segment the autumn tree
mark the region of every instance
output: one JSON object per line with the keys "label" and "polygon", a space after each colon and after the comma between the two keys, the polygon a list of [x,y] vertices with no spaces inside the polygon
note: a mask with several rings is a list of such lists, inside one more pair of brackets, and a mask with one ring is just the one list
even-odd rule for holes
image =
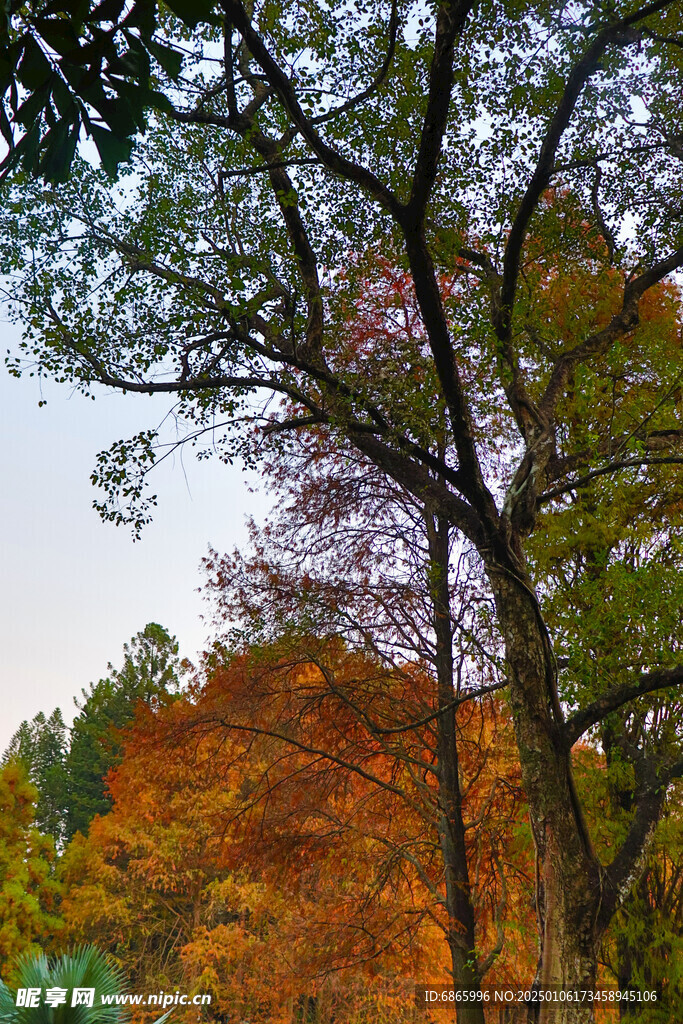
{"label": "autumn tree", "polygon": [[[353,734],[343,752],[347,770],[361,769],[371,751],[379,752],[409,776],[397,795],[414,806],[414,767],[425,761],[425,782],[418,801],[427,831],[421,845],[404,844],[394,854],[420,866],[451,954],[453,983],[472,991],[504,974],[515,929],[509,903],[514,868],[503,852],[515,806],[516,770],[496,755],[509,724],[505,707],[488,699],[504,686],[500,642],[482,574],[469,553],[441,531],[422,504],[382,476],[365,459],[340,452],[317,430],[294,449],[274,452],[267,471],[278,482],[279,508],[263,531],[252,524],[252,552],[208,559],[209,591],[217,603],[217,627],[229,649],[268,648],[275,644],[294,659],[322,660],[317,700],[326,702],[330,734],[315,737],[316,755],[336,763],[338,731]],[[388,348],[403,334],[411,303],[407,277],[383,267],[383,284],[352,321],[361,348],[381,333]],[[246,688],[241,718],[216,713],[220,725],[286,739],[275,697],[288,684],[274,675],[263,693],[255,682]],[[334,683],[337,669],[327,660],[325,638],[343,639],[345,648],[382,666],[365,688]],[[313,693],[299,686],[297,700],[289,701],[288,724],[306,712]],[[430,833],[444,863],[443,884],[434,884]],[[396,305],[396,330],[377,314],[403,292],[404,302]],[[482,1004],[458,1006],[458,1020],[483,1020]],[[487,726],[477,730],[472,703],[482,700]],[[480,795],[484,778],[487,782],[489,802]],[[296,738],[304,747],[314,741]]]}
{"label": "autumn tree", "polygon": [[[124,758],[110,777],[113,811],[93,822],[87,837],[77,836],[64,855],[64,912],[70,936],[115,948],[141,986],[177,985],[211,991],[217,1012],[249,1014],[250,1019],[296,1019],[296,1003],[306,1004],[313,1020],[328,1021],[328,1013],[379,1012],[375,999],[396,1000],[389,1019],[401,1020],[412,1004],[411,978],[446,979],[452,965],[442,935],[449,930],[441,855],[433,818],[438,815],[437,788],[430,776],[427,756],[416,766],[409,754],[418,747],[408,734],[372,734],[358,716],[358,704],[381,723],[421,706],[419,669],[388,675],[386,667],[331,641],[296,645],[292,642],[218,660],[214,651],[206,681],[190,697],[143,716],[127,737]],[[528,889],[518,881],[531,867],[512,839],[521,827],[514,748],[501,711],[469,702],[461,721],[462,770],[469,783],[464,806],[469,818],[486,817],[488,832],[469,829],[468,855],[476,875],[482,941],[495,942],[501,901],[496,859],[506,860],[507,900],[527,904],[526,916],[533,918]],[[503,978],[519,977],[519,949],[506,955]],[[263,958],[268,962],[270,986],[262,986]],[[510,870],[516,860],[520,877]]]}
{"label": "autumn tree", "polygon": [[[607,474],[588,491],[579,490],[559,514],[539,517],[548,532],[529,546],[538,579],[543,580],[541,598],[547,620],[553,629],[560,666],[560,694],[574,706],[583,706],[611,687],[626,686],[643,665],[654,662],[665,651],[673,658],[680,657],[682,638],[679,610],[682,600],[680,546],[677,539],[682,508],[680,478],[669,471],[665,461],[644,480]],[[682,733],[680,690],[664,687],[637,701],[624,704],[594,724],[593,735],[604,753],[608,784],[602,809],[602,821],[594,831],[605,858],[624,841],[640,794],[661,765],[680,756]],[[625,417],[619,430],[627,435],[658,399],[656,378],[642,372],[645,350],[674,367],[680,363],[681,339],[677,289],[662,284],[650,291],[641,308],[641,327],[628,349],[614,352],[599,396],[592,391],[592,383],[577,380],[575,390],[566,400],[569,421],[581,444],[603,432],[605,419]],[[642,978],[648,969],[665,977],[669,972],[645,928],[634,925],[630,900],[635,898],[644,917],[650,917],[665,890],[655,885],[650,894],[652,909],[646,913],[643,886],[667,870],[661,842],[655,841],[649,866],[615,926],[621,938],[610,937],[610,959],[619,988],[627,991],[632,968]],[[616,285],[613,273],[591,283],[584,275],[577,284],[597,306]],[[548,300],[569,310],[574,283],[557,277],[546,290]],[[648,443],[654,453],[666,446],[666,436],[653,431]],[[662,835],[666,833],[671,797],[662,804]],[[677,385],[671,398],[678,411],[681,402]],[[625,1002],[623,1009],[641,1013],[642,1007]]]}
{"label": "autumn tree", "polygon": [[[230,662],[212,674],[202,706],[189,716],[186,726],[201,735],[206,732],[250,738],[261,754],[261,769],[248,772],[249,803],[285,839],[315,850],[326,835],[349,835],[347,870],[369,885],[370,895],[358,903],[364,918],[359,922],[350,904],[336,920],[329,941],[320,949],[319,974],[334,972],[349,958],[370,961],[383,952],[394,959],[425,923],[433,922],[446,940],[451,977],[460,988],[468,980],[472,991],[502,974],[510,956],[499,957],[503,949],[510,894],[529,864],[516,862],[509,845],[514,829],[523,830],[519,788],[505,712],[494,703],[476,704],[463,695],[450,701],[458,710],[460,786],[457,793],[465,864],[458,863],[444,846],[450,838],[443,825],[446,786],[442,785],[437,704],[427,702],[422,668],[406,665],[390,668],[336,642],[302,637],[278,643],[279,658],[271,665],[256,653],[239,672]],[[375,887],[380,908],[388,886],[403,894],[393,898],[394,916],[388,928],[385,908],[377,923],[372,892]],[[460,1009],[459,1019],[483,1019],[482,1005]],[[365,853],[354,853],[354,836],[361,835]],[[456,885],[463,886],[456,902],[451,894]]]}
{"label": "autumn tree", "polygon": [[[488,582],[505,648],[510,700],[539,865],[540,983],[588,987],[594,983],[598,944],[627,891],[671,782],[683,773],[679,751],[670,749],[640,779],[624,841],[605,866],[598,861],[576,793],[570,748],[586,731],[639,696],[680,684],[683,672],[675,652],[658,650],[649,660],[623,666],[629,682],[607,686],[574,710],[561,706],[552,625],[545,618],[528,552],[540,514],[560,516],[573,494],[589,495],[606,475],[623,477],[645,496],[651,476],[681,462],[681,436],[676,401],[679,367],[649,350],[629,396],[614,388],[614,413],[583,435],[573,425],[570,399],[578,387],[597,399],[612,380],[611,367],[634,343],[647,293],[682,265],[678,165],[681,125],[675,86],[681,75],[680,0],[566,6],[446,1],[437,5],[255,4],[227,0],[193,38],[169,20],[169,37],[191,43],[179,85],[166,90],[166,110],[141,148],[130,185],[117,202],[103,177],[82,166],[60,193],[20,183],[3,230],[15,306],[27,326],[21,359],[88,392],[99,384],[132,393],[174,394],[191,432],[212,431],[224,458],[258,457],[263,427],[268,438],[315,425],[361,455],[418,499],[448,533],[458,532],[476,551]],[[359,280],[339,274],[352,255],[381,244],[395,264],[411,271],[421,331],[396,352],[369,349],[358,359],[338,311]],[[155,431],[145,430],[102,457],[95,475],[112,501],[101,509],[112,520],[144,523],[150,508],[136,504],[137,484],[155,457]],[[620,289],[602,305],[582,300],[565,312],[544,304],[537,276],[526,271],[542,257],[553,274],[616,274]],[[439,275],[457,270],[470,301],[449,305],[440,294]],[[589,1008],[566,1003],[559,1012],[562,1023],[589,1018]],[[604,240],[599,253],[586,236],[585,222]],[[503,420],[505,433],[490,428],[492,415]],[[472,379],[484,368],[485,391]],[[565,200],[547,202],[550,187]],[[639,412],[625,429],[629,406]]]}
{"label": "autumn tree", "polygon": [[39,951],[41,945],[55,936],[61,927],[57,904],[60,887],[54,876],[53,865],[55,854],[53,842],[49,837],[40,834],[34,825],[37,790],[29,781],[24,766],[16,759],[6,764],[0,771],[0,963],[5,979],[12,961],[19,954]]}
{"label": "autumn tree", "polygon": [[[258,884],[229,859],[229,847],[223,836],[223,819],[232,799],[226,782],[234,780],[230,772],[230,750],[224,750],[225,760],[209,756],[208,746],[198,750],[181,743],[159,750],[160,712],[147,711],[146,724],[131,732],[131,726],[121,734],[123,756],[108,777],[111,807],[92,821],[87,834],[77,834],[67,848],[59,868],[65,888],[63,911],[70,941],[89,941],[116,955],[125,967],[136,989],[152,991],[174,987],[212,993],[218,1013],[235,1008],[237,986],[250,974],[251,956],[263,955],[257,919],[248,927],[250,915],[261,912],[261,890]],[[244,993],[243,1009],[252,1009],[249,990],[258,988],[258,979],[252,975]],[[236,981],[221,972],[231,959]],[[205,957],[196,970],[201,955],[192,957],[196,942]]]}
{"label": "autumn tree", "polygon": [[[425,515],[416,501],[385,482],[367,461],[328,445],[325,436],[314,429],[303,444],[278,446],[264,467],[280,499],[277,515],[263,532],[252,523],[252,554],[212,559],[213,588],[225,619],[243,623],[232,637],[270,638],[300,615],[307,628],[337,631],[359,646],[372,646],[388,659],[406,653],[437,665],[438,657],[431,637],[430,588],[420,569],[429,563],[433,574],[438,562],[428,559],[428,536],[418,539]],[[670,530],[678,521],[676,480],[660,473],[649,480],[650,521],[640,522],[632,484],[607,477],[600,490],[603,528],[596,528],[597,515],[589,515],[580,496],[550,523],[543,540],[531,548],[545,613],[557,632],[561,662],[560,695],[572,708],[590,700],[604,687],[603,679],[626,669],[627,656],[622,641],[637,588],[646,622],[634,638],[637,647],[628,658],[644,657],[644,636],[653,651],[679,649],[680,633],[678,585],[681,577]],[[358,351],[395,349],[413,328],[418,318],[406,275],[381,262],[348,313]],[[643,322],[631,351],[611,368],[616,386],[623,391],[629,417],[643,394],[634,395],[633,382],[645,347],[654,348],[675,365],[680,347],[676,289],[654,288],[643,311]],[[488,616],[486,594],[473,571],[460,584],[460,607],[449,593],[448,606],[462,660],[449,688],[451,696],[464,690],[462,652],[468,651],[475,692],[500,649],[489,628],[481,630]],[[624,714],[639,723],[656,707],[661,708],[641,743],[637,735],[631,739],[631,761],[656,763],[665,755],[656,733],[666,731],[669,756],[680,748],[676,696],[664,691],[625,709]],[[561,311],[574,309],[577,294],[592,292],[595,305],[607,302],[619,286],[615,274],[549,274],[545,265],[527,267],[527,277],[542,276],[543,286],[536,299]],[[577,391],[572,400],[571,423],[583,442],[596,421],[617,415],[612,387],[609,401]],[[620,807],[589,807],[590,826],[610,836],[600,853],[608,861],[631,818]],[[447,302],[458,301],[458,281],[451,278],[440,283]],[[642,549],[655,544],[667,550],[666,559],[647,562]],[[600,732],[600,740],[610,762],[614,745]],[[647,947],[637,953],[631,945],[631,956],[651,964]],[[457,545],[455,552],[461,571],[468,552]],[[487,369],[478,370],[478,386],[484,395]],[[488,648],[488,663],[471,654]],[[635,778],[631,780],[628,809],[633,803]],[[562,197],[547,197],[550,205]]]}

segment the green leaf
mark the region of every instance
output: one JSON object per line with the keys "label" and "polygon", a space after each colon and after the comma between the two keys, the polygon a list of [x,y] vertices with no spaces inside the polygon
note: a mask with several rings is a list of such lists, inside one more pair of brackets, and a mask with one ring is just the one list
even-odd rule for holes
{"label": "green leaf", "polygon": [[52,90],[52,96],[58,111],[62,117],[68,116],[73,119],[76,110],[76,106],[69,90],[61,78],[55,78]]}
{"label": "green leaf", "polygon": [[139,28],[141,34],[144,40],[148,41],[153,34],[157,27],[156,18],[156,5],[148,0],[138,0],[134,4],[130,12],[126,17],[126,25],[130,28]]}
{"label": "green leaf", "polygon": [[14,144],[12,129],[5,110],[4,105],[0,105],[0,131],[8,145],[11,149]]}
{"label": "green leaf", "polygon": [[70,120],[62,118],[46,138],[47,145],[40,163],[40,171],[47,180],[57,183],[67,181],[75,153],[78,139],[78,126],[74,126]]}
{"label": "green leaf", "polygon": [[20,124],[29,129],[35,124],[47,101],[49,90],[44,87],[31,92],[16,114],[15,120]]}
{"label": "green leaf", "polygon": [[18,80],[28,89],[34,90],[43,86],[53,73],[51,65],[32,36],[26,35],[23,55],[17,71]]}
{"label": "green leaf", "polygon": [[90,123],[89,130],[95,142],[105,171],[111,176],[115,176],[119,164],[129,160],[132,148],[132,142],[127,139],[122,139],[112,132],[97,125]]}
{"label": "green leaf", "polygon": [[[137,123],[135,127],[141,131],[145,131],[145,107],[151,107],[163,111],[168,111],[172,108],[169,99],[159,91],[150,89],[145,85],[136,85],[130,82],[115,79],[111,82],[122,100],[128,115],[132,114],[137,116]],[[112,121],[107,122],[114,128]]]}
{"label": "green leaf", "polygon": [[182,65],[183,58],[181,54],[175,50],[154,40],[150,39],[147,44],[149,51],[158,62],[163,69],[172,79],[176,79],[180,73]]}
{"label": "green leaf", "polygon": [[208,22],[212,20],[211,16],[214,10],[215,5],[212,0],[167,0],[167,5],[189,28],[194,28],[202,21]]}
{"label": "green leaf", "polygon": [[62,56],[69,56],[77,52],[80,46],[79,39],[72,22],[63,18],[37,19],[37,26],[41,37],[49,47]]}
{"label": "green leaf", "polygon": [[144,81],[148,79],[150,72],[150,59],[146,49],[136,37],[126,32],[125,35],[130,48],[119,57],[119,64],[125,69],[126,73],[137,79]]}
{"label": "green leaf", "polygon": [[37,173],[37,159],[40,142],[40,128],[37,121],[23,137],[17,145],[13,155],[15,160],[20,156],[25,168],[33,173]]}
{"label": "green leaf", "polygon": [[125,4],[125,0],[103,0],[94,10],[90,16],[92,21],[104,21],[117,23]]}
{"label": "green leaf", "polygon": [[128,83],[112,80],[112,84],[123,97],[115,99],[108,97],[98,83],[90,87],[82,87],[76,90],[83,100],[96,109],[110,130],[118,137],[123,139],[135,133],[135,131],[144,127],[144,117],[140,95],[141,91]]}
{"label": "green leaf", "polygon": [[67,13],[71,22],[78,24],[82,23],[88,12],[89,6],[89,0],[53,0],[53,2],[47,4],[44,11],[45,15],[55,15],[62,18]]}

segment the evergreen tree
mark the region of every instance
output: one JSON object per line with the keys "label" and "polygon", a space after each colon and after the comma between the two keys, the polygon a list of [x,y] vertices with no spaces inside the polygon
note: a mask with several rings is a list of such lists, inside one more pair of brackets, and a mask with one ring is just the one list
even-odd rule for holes
{"label": "evergreen tree", "polygon": [[107,772],[119,762],[121,745],[116,733],[133,719],[136,706],[140,701],[150,704],[167,701],[178,687],[182,668],[178,655],[178,642],[161,625],[150,623],[124,646],[123,667],[116,669],[109,663],[109,675],[83,691],[83,702],[78,705],[80,712],[73,723],[70,748],[66,759],[69,799],[65,830],[68,839],[77,831],[86,832],[93,816],[108,813],[111,804],[106,785]]}
{"label": "evergreen tree", "polygon": [[30,781],[37,789],[38,795],[35,813],[35,825],[41,833],[52,836],[57,847],[63,842],[68,793],[65,760],[67,748],[67,732],[60,709],[56,707],[48,719],[41,711],[30,721],[23,721],[12,738],[3,757],[4,764],[17,760],[22,763]]}

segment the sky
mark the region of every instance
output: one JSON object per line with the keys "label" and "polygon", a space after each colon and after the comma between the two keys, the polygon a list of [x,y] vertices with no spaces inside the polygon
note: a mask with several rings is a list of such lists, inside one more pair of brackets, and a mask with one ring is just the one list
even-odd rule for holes
{"label": "sky", "polygon": [[[111,394],[104,391],[92,402],[62,385],[44,384],[41,392],[36,378],[11,379],[3,364],[0,368],[0,405],[4,443],[1,447],[0,527],[2,539],[2,568],[0,581],[0,755],[21,721],[59,706],[68,722],[76,712],[73,700],[87,684],[106,675],[108,662],[121,664],[123,644],[153,620],[178,636],[181,654],[193,660],[211,630],[200,618],[211,610],[196,590],[203,583],[199,565],[209,546],[223,552],[246,543],[245,516],[263,519],[269,502],[262,489],[249,493],[260,480],[214,460],[197,463],[190,453],[168,460],[154,472],[152,486],[159,499],[154,521],[134,543],[129,529],[102,522],[91,503],[100,494],[88,481],[98,452],[119,439],[159,423],[167,410],[168,398]],[[3,353],[19,338],[16,329],[0,321],[0,339]]]}

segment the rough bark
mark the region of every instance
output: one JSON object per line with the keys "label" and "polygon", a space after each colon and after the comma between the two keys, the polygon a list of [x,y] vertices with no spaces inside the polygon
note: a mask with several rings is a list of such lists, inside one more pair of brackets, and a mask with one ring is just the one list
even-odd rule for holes
{"label": "rough bark", "polygon": [[[509,669],[510,699],[523,779],[529,805],[537,859],[537,907],[539,931],[539,966],[536,983],[542,989],[556,987],[581,989],[594,988],[599,940],[598,914],[601,900],[601,868],[590,843],[573,782],[569,747],[564,739],[562,714],[558,701],[553,653],[530,582],[521,572],[494,566],[489,571],[505,641]],[[542,1024],[576,1024],[594,1019],[588,1004],[559,1003],[551,1005],[540,1004],[537,1020]]]}

